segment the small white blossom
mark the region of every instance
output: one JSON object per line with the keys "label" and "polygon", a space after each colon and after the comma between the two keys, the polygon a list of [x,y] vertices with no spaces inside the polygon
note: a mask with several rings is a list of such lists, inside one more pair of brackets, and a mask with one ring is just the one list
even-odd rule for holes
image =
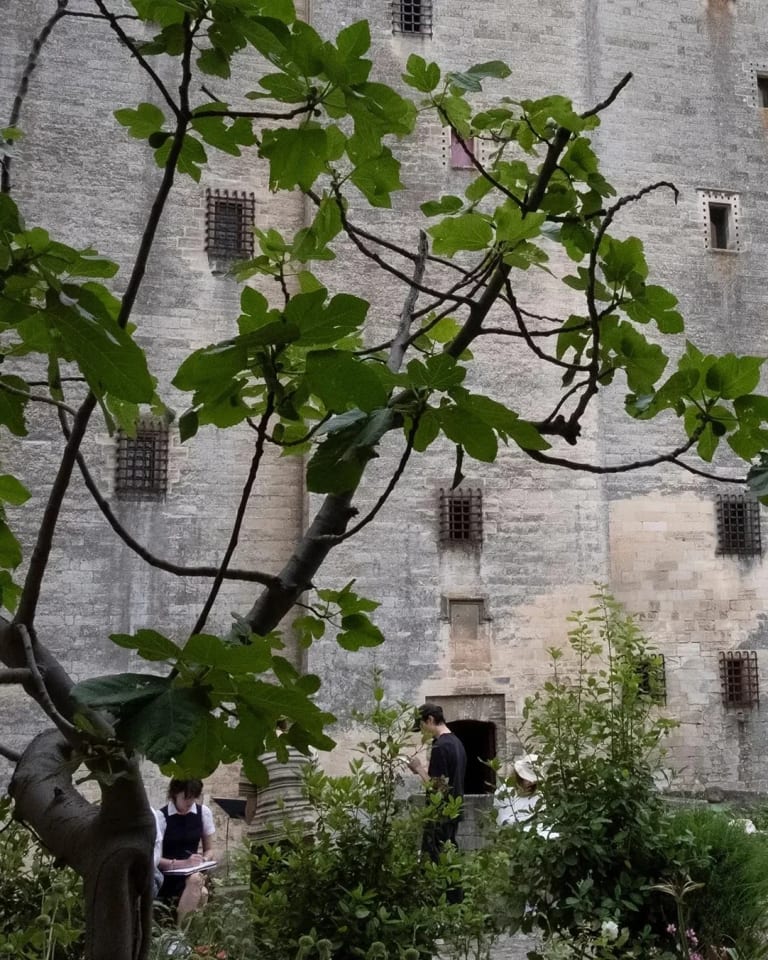
{"label": "small white blossom", "polygon": [[612,941],[617,939],[619,932],[618,924],[611,920],[607,920],[602,922],[601,931],[602,936],[607,940]]}

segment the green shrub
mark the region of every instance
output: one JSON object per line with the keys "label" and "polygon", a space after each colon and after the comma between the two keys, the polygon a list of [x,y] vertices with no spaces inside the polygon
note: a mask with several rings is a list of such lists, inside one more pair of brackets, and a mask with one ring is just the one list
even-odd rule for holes
{"label": "green shrub", "polygon": [[553,676],[540,692],[526,701],[522,736],[528,750],[539,755],[542,776],[536,821],[559,836],[546,839],[534,829],[502,828],[501,839],[507,844],[514,869],[510,878],[508,909],[510,921],[528,929],[538,925],[547,936],[556,931],[571,934],[607,920],[627,930],[633,944],[663,935],[667,920],[663,895],[649,888],[669,873],[668,813],[653,780],[663,754],[662,739],[674,724],[660,714],[648,667],[656,656],[633,621],[612,598],[600,592],[595,609],[573,615],[569,641],[576,662],[569,670],[562,650],[551,649]]}
{"label": "green shrub", "polygon": [[79,877],[70,869],[56,866],[52,857],[44,851],[28,829],[12,819],[12,803],[8,798],[0,799],[0,949],[0,953],[24,960],[75,960],[82,956],[84,940],[84,922],[82,906],[82,884]]}
{"label": "green shrub", "polygon": [[704,808],[680,810],[672,817],[671,830],[677,839],[675,856],[690,877],[704,885],[687,897],[688,923],[695,931],[704,947],[734,947],[740,960],[755,960],[768,955],[768,835],[760,833],[749,834],[726,814]]}
{"label": "green shrub", "polygon": [[[493,899],[509,869],[502,853],[491,849],[468,855],[449,848],[437,864],[420,858],[421,827],[432,812],[420,797],[417,803],[405,801],[398,789],[407,760],[414,709],[403,705],[389,708],[383,704],[383,692],[377,687],[375,708],[366,719],[372,737],[359,745],[360,756],[351,761],[349,775],[333,778],[316,769],[307,776],[306,788],[318,818],[314,841],[281,844],[265,851],[257,867],[261,880],[252,887],[253,932],[257,956],[268,956],[273,960],[292,960],[296,957],[341,960],[430,957],[436,953],[435,942],[440,937],[455,956],[483,958],[498,929],[493,918],[499,913]],[[464,890],[464,903],[447,904],[447,892],[458,885]]]}

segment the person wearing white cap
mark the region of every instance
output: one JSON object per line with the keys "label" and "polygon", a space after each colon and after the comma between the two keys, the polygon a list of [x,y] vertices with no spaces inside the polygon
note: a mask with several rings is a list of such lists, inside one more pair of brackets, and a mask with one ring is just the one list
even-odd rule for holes
{"label": "person wearing white cap", "polygon": [[[535,754],[525,754],[515,760],[513,764],[516,786],[514,790],[505,785],[498,788],[494,795],[494,806],[497,811],[497,824],[502,825],[515,825],[524,824],[531,819],[540,800],[540,796],[537,791],[538,783],[538,775],[535,767],[539,757]],[[530,829],[531,823],[523,828]]]}

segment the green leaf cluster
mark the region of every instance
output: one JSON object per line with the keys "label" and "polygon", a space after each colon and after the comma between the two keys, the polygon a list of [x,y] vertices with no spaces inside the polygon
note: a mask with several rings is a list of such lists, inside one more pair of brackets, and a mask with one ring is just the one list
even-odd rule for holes
{"label": "green leaf cluster", "polygon": [[172,775],[208,776],[220,763],[242,757],[247,767],[258,777],[258,756],[273,739],[277,722],[283,715],[295,721],[286,742],[306,752],[310,746],[327,750],[333,743],[322,730],[332,718],[311,701],[320,684],[315,675],[300,675],[287,660],[275,652],[283,646],[278,634],[262,637],[250,634],[244,643],[239,639],[225,640],[212,635],[192,635],[182,647],[151,628],[132,634],[115,634],[111,641],[152,662],[165,662],[173,668],[168,675],[126,673],[89,679],[76,685],[71,695],[82,708],[106,710],[113,717],[116,734],[125,745],[166,769]]}

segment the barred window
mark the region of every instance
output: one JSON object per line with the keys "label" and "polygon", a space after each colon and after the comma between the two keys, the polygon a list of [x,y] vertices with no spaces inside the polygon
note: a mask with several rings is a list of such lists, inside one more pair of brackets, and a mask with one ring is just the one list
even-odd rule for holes
{"label": "barred window", "polygon": [[638,681],[638,691],[658,704],[666,704],[666,679],[665,660],[663,654],[653,653],[639,658],[635,666],[635,671]]}
{"label": "barred window", "polygon": [[117,441],[117,464],[115,486],[116,497],[125,500],[161,500],[167,491],[168,467],[169,433],[167,425],[162,422],[146,422],[139,425],[135,438],[120,432]]}
{"label": "barred window", "polygon": [[237,259],[253,258],[254,252],[255,197],[253,193],[231,193],[225,190],[208,190],[206,192],[206,231],[205,248],[210,258]]}
{"label": "barred window", "polygon": [[719,654],[722,696],[724,705],[744,707],[759,706],[759,689],[757,655],[756,651],[727,651]]}
{"label": "barred window", "polygon": [[432,35],[432,0],[393,0],[393,31],[397,33],[407,33],[412,34],[416,33]]}
{"label": "barred window", "polygon": [[481,543],[483,536],[482,494],[480,490],[447,490],[440,489],[440,542],[451,542]]}
{"label": "barred window", "polygon": [[720,495],[717,500],[717,555],[762,556],[760,517],[760,507],[757,501],[742,495]]}

